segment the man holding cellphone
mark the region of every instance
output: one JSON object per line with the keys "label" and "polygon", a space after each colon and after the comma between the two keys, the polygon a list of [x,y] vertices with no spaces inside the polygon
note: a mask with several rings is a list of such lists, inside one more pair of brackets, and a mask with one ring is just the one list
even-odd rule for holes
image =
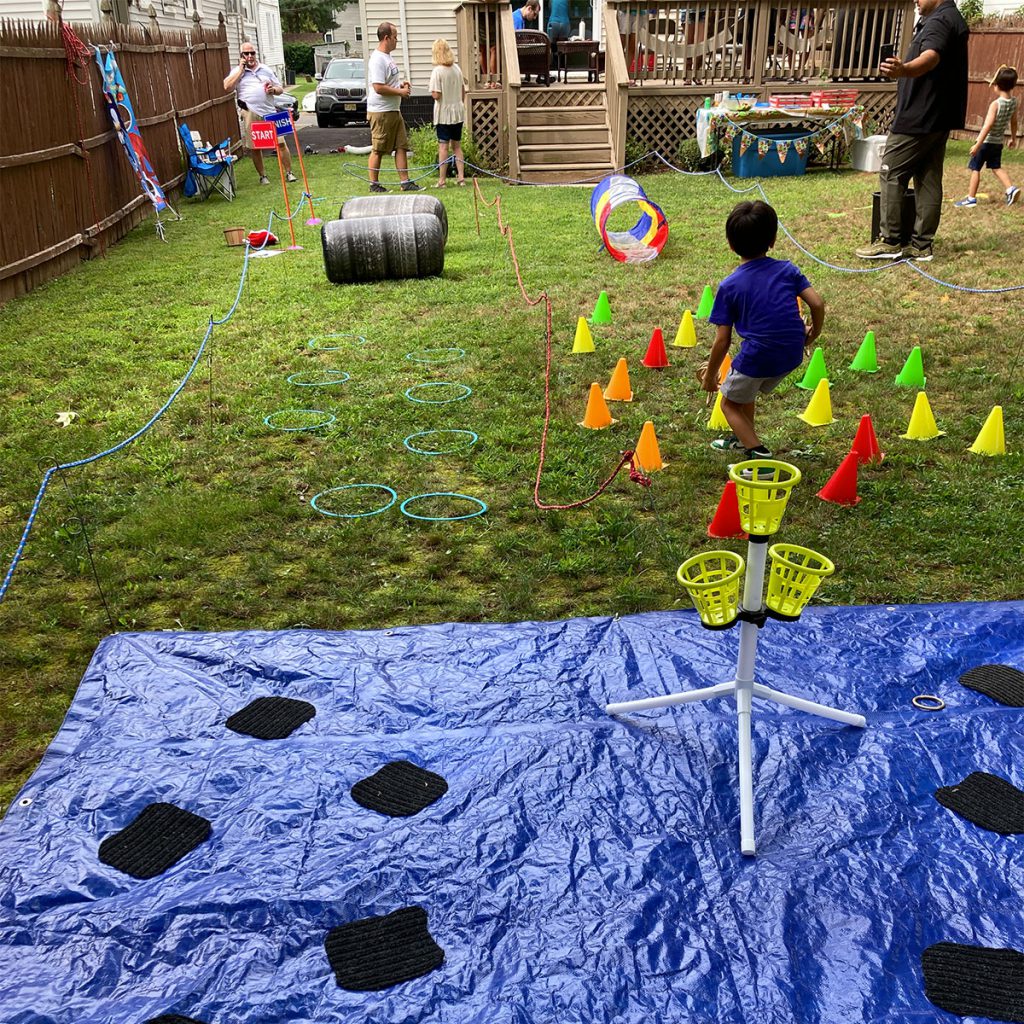
{"label": "man holding cellphone", "polygon": [[[953,0],[915,0],[920,16],[905,60],[901,60],[882,47],[880,73],[899,81],[894,121],[884,151],[880,173],[880,238],[855,251],[863,259],[895,259],[903,256],[922,263],[933,259],[932,243],[941,218],[943,161],[950,131],[964,128],[967,108],[968,29]],[[916,214],[913,236],[906,252],[900,243],[902,202],[912,178],[915,186]]]}
{"label": "man holding cellphone", "polygon": [[[272,69],[258,62],[255,46],[250,42],[242,42],[239,63],[224,79],[223,86],[225,92],[236,91],[236,98],[243,112],[243,146],[248,149],[258,173],[260,185],[270,184],[265,172],[262,151],[252,148],[250,130],[253,121],[261,119],[277,110],[270,96],[283,94],[284,87]],[[291,170],[291,157],[285,141],[282,137],[278,142],[279,150],[289,183],[297,180]]]}

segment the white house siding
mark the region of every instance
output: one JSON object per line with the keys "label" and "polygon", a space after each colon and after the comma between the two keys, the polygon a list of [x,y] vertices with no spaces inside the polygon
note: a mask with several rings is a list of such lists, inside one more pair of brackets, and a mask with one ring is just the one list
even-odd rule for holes
{"label": "white house siding", "polygon": [[[384,21],[391,21],[399,27],[399,44],[393,56],[417,92],[426,92],[432,68],[431,50],[434,39],[444,36],[456,50],[456,3],[439,3],[435,0],[360,0],[360,10],[363,22],[367,55],[377,45],[376,36],[377,26]],[[464,63],[456,52],[456,58],[460,63]]]}
{"label": "white house siding", "polygon": [[258,47],[262,62],[280,71],[284,68],[284,57],[279,5],[277,0],[256,0],[257,12],[257,27]]}

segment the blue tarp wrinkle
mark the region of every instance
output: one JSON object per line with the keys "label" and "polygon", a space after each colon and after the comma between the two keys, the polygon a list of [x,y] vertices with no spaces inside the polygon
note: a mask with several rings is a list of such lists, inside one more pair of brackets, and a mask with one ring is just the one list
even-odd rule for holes
{"label": "blue tarp wrinkle", "polygon": [[[957,684],[962,672],[987,663],[1024,667],[1024,603],[810,609],[796,624],[768,623],[761,636],[758,677],[766,685],[867,715],[868,729],[855,729],[756,701],[753,731],[758,858],[739,854],[735,708],[723,700],[610,719],[604,703],[713,684],[733,674],[737,636],[703,630],[690,612],[511,624],[448,624],[374,632],[121,633],[100,643],[61,730],[0,825],[0,1020],[5,1024],[138,1024],[169,1013],[213,1024],[339,1024],[365,1020],[402,1024],[842,1024],[958,1021],[927,1001],[922,952],[939,943],[1009,949],[1024,935],[1024,862],[1016,837],[988,832],[940,806],[934,793],[984,771],[1024,788],[1023,712]],[[324,947],[332,928],[421,907],[445,961],[427,975],[373,993],[339,989]],[[157,801],[185,809],[211,822],[211,836],[157,877],[136,880],[100,861],[99,844]],[[351,799],[352,786],[396,760],[443,774],[449,791],[412,817],[384,817]],[[317,714],[285,738],[268,742],[225,729],[228,717],[263,696],[313,704]],[[942,696],[945,712],[917,712],[909,702],[920,692]]]}

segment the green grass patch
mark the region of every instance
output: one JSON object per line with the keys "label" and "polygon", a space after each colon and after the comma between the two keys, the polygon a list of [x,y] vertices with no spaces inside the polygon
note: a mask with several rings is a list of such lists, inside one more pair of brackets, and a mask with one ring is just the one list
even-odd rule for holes
{"label": "green grass patch", "polygon": [[[672,234],[659,260],[645,266],[618,266],[601,250],[584,189],[520,188],[483,182],[488,199],[499,193],[530,295],[547,288],[555,306],[552,417],[541,499],[561,504],[589,495],[652,418],[668,465],[647,492],[622,477],[584,510],[540,513],[531,501],[543,415],[544,315],[523,303],[493,210],[481,209],[478,235],[472,188],[445,190],[450,227],[444,278],[334,287],[325,281],[317,231],[298,224],[304,251],[253,262],[236,317],[215,332],[209,354],[173,408],[145,437],[119,454],[54,480],[0,615],[4,639],[1,655],[0,806],[10,799],[56,731],[97,641],[110,631],[76,515],[84,518],[101,583],[117,629],[370,628],[445,620],[518,620],[689,607],[673,576],[687,555],[715,545],[704,534],[725,480],[724,460],[708,448],[707,408],[694,374],[712,339],[701,323],[698,350],[670,349],[671,368],[648,372],[639,363],[655,325],[671,340],[683,310],[736,265],[724,239],[724,219],[738,198],[713,179],[660,174],[641,181],[668,217]],[[986,297],[939,288],[907,267],[874,274],[845,274],[821,268],[782,239],[774,254],[797,261],[828,303],[822,343],[831,375],[835,424],[814,430],[797,419],[810,396],[790,385],[764,402],[758,421],[771,445],[805,472],[784,522],[784,539],[818,548],[838,563],[819,600],[835,603],[995,600],[1019,597],[1024,310],[1020,292]],[[0,443],[0,552],[7,567],[46,464],[80,458],[116,443],[150,418],[185,372],[210,317],[222,317],[234,299],[243,260],[222,238],[226,226],[263,227],[278,190],[259,186],[246,159],[236,203],[181,201],[182,222],[169,224],[165,244],[146,223],[101,258],[5,307],[0,332],[0,378],[5,396]],[[821,258],[853,267],[852,250],[867,239],[874,176],[818,172],[765,183],[784,223]],[[992,199],[967,212],[946,206],[931,274],[971,287],[1024,283],[1019,247],[1022,208],[1003,208],[996,183],[985,180]],[[312,512],[309,499],[324,489],[357,482],[386,483],[400,494],[458,491],[487,501],[487,515],[452,525],[409,521],[397,509],[365,519],[330,519]],[[861,475],[862,503],[847,510],[814,497],[846,452],[863,412],[871,412],[886,461]],[[930,401],[945,437],[927,444],[902,441],[915,395],[892,384],[908,352],[919,343],[924,351]],[[629,359],[636,400],[612,409],[620,423],[608,432],[579,429],[590,381],[605,382],[622,354]],[[343,198],[367,192],[360,161],[322,155],[307,160],[321,216],[334,217]],[[412,432],[446,427],[476,430],[481,441],[468,452],[436,458],[410,455],[401,440]],[[595,330],[596,354],[570,356],[576,317],[589,314],[601,288],[609,291],[615,324]],[[993,404],[1003,405],[1011,455],[989,460],[966,452]],[[263,416],[293,407],[322,409],[337,417],[332,427],[303,434],[270,431]],[[472,397],[446,405],[414,405],[404,389],[430,379],[467,383]],[[868,377],[846,369],[868,328],[876,332],[882,372]],[[320,389],[287,384],[289,373],[329,368],[350,372],[350,382]],[[466,358],[437,367],[407,361],[406,353],[442,345],[462,347]],[[950,146],[946,194],[952,201],[966,184],[966,144]],[[337,331],[365,335],[369,343],[330,352],[309,349],[308,339]],[[332,498],[337,511],[373,508],[378,494],[348,491]],[[1021,157],[1009,153],[1009,173],[1021,177]],[[78,415],[66,429],[55,418],[66,409]]]}

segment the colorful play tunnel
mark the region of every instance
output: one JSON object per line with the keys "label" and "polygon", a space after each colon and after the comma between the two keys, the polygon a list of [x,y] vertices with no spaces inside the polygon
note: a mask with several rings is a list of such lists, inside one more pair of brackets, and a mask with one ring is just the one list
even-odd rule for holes
{"label": "colorful play tunnel", "polygon": [[[594,189],[591,200],[591,213],[603,243],[615,260],[630,263],[654,260],[661,251],[668,237],[667,221],[661,209],[649,199],[637,181],[625,175],[613,174],[603,179]],[[610,216],[615,209],[634,203],[639,213],[639,218],[629,231],[608,231]]]}

